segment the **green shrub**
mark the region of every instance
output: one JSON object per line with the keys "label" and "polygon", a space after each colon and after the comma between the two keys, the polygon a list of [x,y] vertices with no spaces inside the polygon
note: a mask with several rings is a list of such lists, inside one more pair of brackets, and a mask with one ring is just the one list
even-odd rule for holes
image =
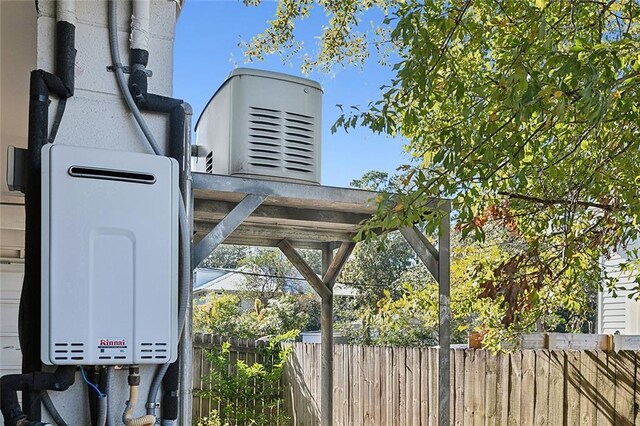
{"label": "green shrub", "polygon": [[220,408],[220,412],[215,414],[218,418],[218,423],[203,423],[203,426],[224,426],[226,421],[233,424],[261,426],[265,425],[286,424],[287,418],[283,413],[279,413],[279,409],[282,405],[282,398],[281,379],[287,357],[291,351],[290,347],[283,347],[280,343],[285,340],[292,340],[298,333],[297,329],[284,334],[276,336],[265,345],[257,348],[256,359],[261,361],[248,365],[244,360],[238,360],[233,365],[229,360],[230,344],[225,341],[220,349],[213,348],[205,354],[211,364],[211,372],[202,379],[211,386],[210,390],[196,391],[196,395],[217,402]]}

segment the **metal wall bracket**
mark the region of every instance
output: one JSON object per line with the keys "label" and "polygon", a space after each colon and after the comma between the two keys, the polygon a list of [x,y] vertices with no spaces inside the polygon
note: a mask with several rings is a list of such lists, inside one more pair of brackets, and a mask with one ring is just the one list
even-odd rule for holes
{"label": "metal wall bracket", "polygon": [[[129,66],[122,66],[121,68],[125,74],[130,74],[131,72],[131,67]],[[145,69],[144,71],[147,77],[149,77],[149,78],[153,76],[153,72],[149,69]],[[106,67],[106,68],[108,72],[114,72],[116,68],[112,65],[110,65]]]}
{"label": "metal wall bracket", "polygon": [[26,167],[27,149],[19,148],[10,145],[7,149],[7,183],[9,191],[25,192],[26,176]]}

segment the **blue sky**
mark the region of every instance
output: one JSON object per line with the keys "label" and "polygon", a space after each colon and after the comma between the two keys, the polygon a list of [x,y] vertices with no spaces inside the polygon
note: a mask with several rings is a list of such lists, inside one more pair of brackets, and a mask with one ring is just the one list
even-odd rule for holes
{"label": "blue sky", "polygon": [[[194,110],[194,124],[211,96],[235,67],[251,67],[300,75],[299,62],[283,64],[280,58],[274,55],[261,62],[247,64],[238,43],[246,41],[266,28],[266,21],[272,18],[276,7],[276,2],[266,0],[258,7],[245,7],[241,0],[187,0],[181,13],[176,30],[174,74],[174,96],[184,99],[191,104]],[[348,186],[349,182],[370,170],[380,170],[393,173],[398,166],[409,161],[402,149],[402,142],[385,136],[376,135],[365,129],[359,129],[331,134],[330,128],[340,114],[337,104],[366,106],[369,101],[378,99],[381,86],[389,81],[391,74],[389,70],[381,67],[372,59],[361,69],[353,67],[338,69],[331,75],[314,73],[308,77],[320,82],[324,90],[323,107],[322,172],[322,185]],[[312,52],[317,44],[316,38],[326,18],[321,10],[317,9],[313,15],[296,29],[298,37],[305,43],[305,49]],[[373,14],[365,19],[379,19]]]}

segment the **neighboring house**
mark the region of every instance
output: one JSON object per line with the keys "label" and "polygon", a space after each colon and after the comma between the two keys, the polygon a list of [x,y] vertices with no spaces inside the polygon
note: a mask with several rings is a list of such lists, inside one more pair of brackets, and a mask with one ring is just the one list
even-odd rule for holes
{"label": "neighboring house", "polygon": [[[304,343],[314,343],[318,344],[321,343],[321,330],[316,330],[314,331],[304,331],[300,333],[301,341]],[[333,336],[334,344],[347,344],[348,340],[346,336],[342,335],[339,331],[334,331]]]}
{"label": "neighboring house", "polygon": [[[211,292],[237,294],[245,290],[244,286],[246,277],[247,269],[241,268],[233,271],[229,270],[198,268],[194,270],[193,287],[193,297],[196,301]],[[343,284],[337,283],[334,287],[334,296],[339,297],[354,297],[356,293],[354,288]],[[241,298],[241,305],[244,310],[252,309],[254,305],[254,301],[247,298]]]}
{"label": "neighboring house", "polygon": [[640,240],[628,246],[626,251],[620,250],[609,258],[602,261],[606,272],[618,277],[617,292],[617,297],[615,297],[605,289],[598,294],[598,334],[604,334],[640,335],[640,300],[634,299],[629,299],[628,296],[636,285],[635,280],[638,275],[638,271],[621,273],[620,269],[620,265],[628,260],[630,255],[631,250],[640,248]]}
{"label": "neighboring house", "polygon": [[[193,287],[193,293],[194,303],[198,303],[197,300],[202,298],[211,292],[218,294],[222,293],[237,294],[244,290],[245,275],[241,273],[242,269],[234,271],[215,269],[198,268],[194,270]],[[253,308],[254,302],[247,298],[241,298],[241,306],[243,310],[249,310]]]}

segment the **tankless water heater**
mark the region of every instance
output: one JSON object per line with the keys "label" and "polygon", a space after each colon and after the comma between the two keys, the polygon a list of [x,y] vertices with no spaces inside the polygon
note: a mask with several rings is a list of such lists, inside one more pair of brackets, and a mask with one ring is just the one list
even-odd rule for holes
{"label": "tankless water heater", "polygon": [[160,364],[174,361],[177,355],[178,205],[178,164],[174,159],[158,156],[56,144],[44,146],[42,154],[42,361],[47,364],[64,365]]}

